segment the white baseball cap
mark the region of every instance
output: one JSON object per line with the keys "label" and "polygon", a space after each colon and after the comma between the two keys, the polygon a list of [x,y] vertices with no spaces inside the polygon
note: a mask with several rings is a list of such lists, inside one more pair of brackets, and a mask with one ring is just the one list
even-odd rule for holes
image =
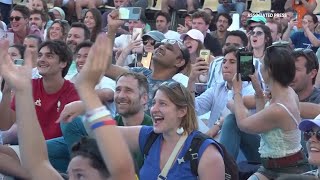
{"label": "white baseball cap", "polygon": [[201,31],[200,31],[196,29],[192,29],[190,30],[186,33],[182,34],[180,37],[181,40],[184,41],[185,37],[188,36],[192,38],[193,39],[198,40],[203,43],[204,43],[204,36]]}

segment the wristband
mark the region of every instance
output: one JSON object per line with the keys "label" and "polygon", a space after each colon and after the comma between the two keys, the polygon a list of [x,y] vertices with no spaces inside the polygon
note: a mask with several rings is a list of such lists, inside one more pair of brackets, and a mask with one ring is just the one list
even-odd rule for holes
{"label": "wristband", "polygon": [[93,124],[91,126],[91,130],[94,130],[100,127],[104,126],[113,125],[117,125],[116,121],[112,119],[108,119],[108,120],[101,121]]}
{"label": "wristband", "polygon": [[97,120],[101,118],[106,116],[110,116],[111,114],[109,110],[106,110],[108,109],[104,106],[97,108],[92,110],[87,113],[86,118],[86,119],[88,123],[92,123]]}
{"label": "wristband", "polygon": [[104,106],[102,106],[91,110],[87,112],[86,111],[86,116],[87,118],[101,111],[107,110],[108,109]]}

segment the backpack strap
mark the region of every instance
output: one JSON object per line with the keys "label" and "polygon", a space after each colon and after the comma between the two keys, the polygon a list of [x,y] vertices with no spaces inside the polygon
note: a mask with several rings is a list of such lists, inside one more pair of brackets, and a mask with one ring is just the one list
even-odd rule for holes
{"label": "backpack strap", "polygon": [[159,135],[160,134],[158,134],[153,131],[152,131],[148,137],[144,147],[143,150],[144,159],[146,156],[147,156],[150,149],[153,144]]}
{"label": "backpack strap", "polygon": [[189,149],[185,155],[184,158],[185,161],[190,161],[190,165],[192,173],[196,176],[198,176],[198,169],[199,157],[198,152],[201,145],[206,139],[211,139],[215,142],[211,144],[213,144],[218,149],[222,156],[223,156],[223,152],[221,148],[214,139],[213,139],[205,134],[201,133],[199,133],[195,135],[191,142],[190,148]]}

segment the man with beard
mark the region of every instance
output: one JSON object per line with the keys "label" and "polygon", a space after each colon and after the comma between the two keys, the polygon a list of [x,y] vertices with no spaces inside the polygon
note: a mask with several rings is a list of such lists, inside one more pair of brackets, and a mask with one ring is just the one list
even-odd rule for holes
{"label": "man with beard", "polygon": [[44,37],[43,36],[46,23],[47,23],[47,19],[46,16],[43,11],[37,10],[32,10],[31,13],[29,20],[29,24],[31,28],[36,28],[40,30],[41,34],[41,38],[43,41]]}
{"label": "man with beard", "polygon": [[[77,22],[72,24],[67,36],[66,42],[69,47],[72,51],[74,53],[76,46],[82,42],[86,40],[90,40],[90,31],[87,27],[87,26],[82,23]],[[68,73],[65,78],[65,79],[69,80],[70,79],[76,74],[77,74],[76,64],[75,61],[72,61],[72,63],[69,69]]]}
{"label": "man with beard", "polygon": [[232,23],[232,19],[230,15],[226,13],[222,13],[218,15],[217,22],[217,30],[214,31],[210,33],[214,38],[217,38],[221,46],[223,47],[226,39],[226,37],[229,31],[227,30],[230,26]]}
{"label": "man with beard", "polygon": [[[116,108],[118,114],[115,116],[118,126],[126,126],[147,125],[152,126],[152,121],[151,117],[144,112],[144,108],[148,101],[148,92],[149,90],[147,78],[143,75],[138,73],[128,72],[119,76],[116,81],[116,87],[114,95],[114,99]],[[84,136],[92,135],[90,130],[82,122],[81,118],[76,118],[71,122],[67,124],[61,124],[64,139],[68,146],[70,153],[72,144],[77,142]],[[140,153],[137,152],[132,154],[135,160],[136,170],[140,168],[143,163],[143,158]],[[75,112],[68,112],[72,114],[65,113],[61,113],[60,119],[69,119],[69,117],[74,115]],[[78,110],[76,107],[74,110]]]}

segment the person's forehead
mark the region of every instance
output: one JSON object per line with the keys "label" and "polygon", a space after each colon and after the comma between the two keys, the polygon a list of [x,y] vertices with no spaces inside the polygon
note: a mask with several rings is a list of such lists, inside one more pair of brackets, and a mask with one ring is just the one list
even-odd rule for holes
{"label": "person's forehead", "polygon": [[84,29],[83,29],[79,27],[72,27],[69,31],[68,35],[69,34],[73,34],[84,35]]}
{"label": "person's forehead", "polygon": [[237,36],[233,36],[231,35],[227,37],[226,42],[227,43],[236,43],[242,45],[243,45],[241,38]]}
{"label": "person's forehead", "polygon": [[39,53],[54,54],[55,54],[54,51],[50,50],[48,46],[45,46],[43,47],[39,50]]}
{"label": "person's forehead", "polygon": [[227,53],[224,57],[225,60],[236,60],[237,59],[235,53],[236,52],[231,52]]}
{"label": "person's forehead", "polygon": [[61,30],[62,27],[63,26],[58,23],[55,23],[51,26],[51,30],[53,28],[60,28]]}
{"label": "person's forehead", "polygon": [[24,41],[24,43],[29,44],[37,44],[38,42],[37,43],[38,40],[34,38],[25,38]]}
{"label": "person's forehead", "polygon": [[14,11],[11,12],[11,15],[15,15],[22,16],[24,15],[19,11],[14,10]]}
{"label": "person's forehead", "polygon": [[203,22],[204,23],[205,22],[203,18],[199,17],[200,18],[193,18],[192,21],[195,22]]}
{"label": "person's forehead", "polygon": [[300,64],[300,63],[304,64],[308,61],[307,60],[305,56],[302,55],[297,57],[295,62],[296,64]]}
{"label": "person's forehead", "polygon": [[116,87],[128,87],[132,89],[138,89],[138,80],[134,78],[131,76],[123,76],[119,78],[117,82]]}
{"label": "person's forehead", "polygon": [[41,18],[41,15],[39,14],[32,14],[31,13],[30,18],[32,18],[36,17]]}
{"label": "person's forehead", "polygon": [[229,20],[224,16],[220,15],[218,18],[218,20]]}
{"label": "person's forehead", "polygon": [[83,48],[79,49],[78,54],[85,54],[89,53],[90,49],[90,47],[81,47]]}

